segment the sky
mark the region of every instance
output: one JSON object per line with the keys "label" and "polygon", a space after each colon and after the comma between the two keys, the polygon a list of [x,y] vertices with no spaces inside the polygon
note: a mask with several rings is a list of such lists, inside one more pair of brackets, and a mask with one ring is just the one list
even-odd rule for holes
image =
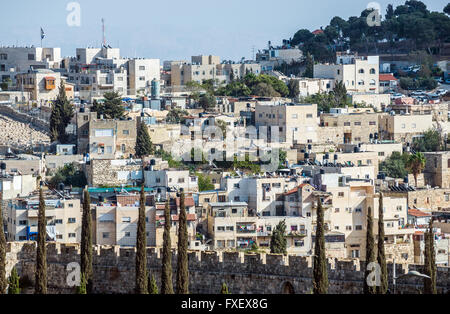
{"label": "sky", "polygon": [[[82,0],[75,1],[58,0],[18,0],[1,2],[0,9],[3,13],[0,22],[0,45],[9,46],[40,46],[40,27],[44,29],[45,35],[43,47],[60,47],[64,56],[75,56],[75,48],[88,47],[100,47],[102,40],[102,29],[101,18],[105,20],[105,35],[107,44],[113,47],[120,47],[122,57],[134,57],[157,58],[163,60],[190,60],[190,56],[203,54],[219,55],[222,60],[239,60],[243,57],[251,59],[255,50],[266,48],[269,40],[275,45],[293,36],[296,31],[302,28],[306,28],[312,31],[323,26],[324,28],[335,15],[346,19],[350,16],[359,16],[371,1],[363,0],[229,0],[225,1],[209,0]],[[423,0],[429,10],[442,12],[448,0]],[[404,3],[404,0],[378,0],[382,14],[386,11],[387,4],[391,3],[395,6]],[[80,12],[79,17],[80,26],[68,23],[66,19],[77,22],[76,12]],[[80,10],[66,7],[72,2],[78,3]]]}

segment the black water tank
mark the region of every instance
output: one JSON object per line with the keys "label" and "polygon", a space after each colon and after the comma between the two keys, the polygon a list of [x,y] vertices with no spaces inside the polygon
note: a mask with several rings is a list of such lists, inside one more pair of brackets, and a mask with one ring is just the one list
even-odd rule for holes
{"label": "black water tank", "polygon": [[378,139],[378,133],[374,133],[374,139]]}
{"label": "black water tank", "polygon": [[156,163],[154,159],[151,159],[150,161],[150,165],[154,166]]}
{"label": "black water tank", "polygon": [[369,135],[370,140],[371,139],[373,139],[373,134],[371,132]]}
{"label": "black water tank", "polygon": [[144,112],[141,112],[140,116],[142,117],[146,117],[145,116]]}
{"label": "black water tank", "polygon": [[408,176],[405,176],[404,179],[404,183],[409,183],[409,181]]}
{"label": "black water tank", "polygon": [[312,149],[312,145],[310,144],[308,144],[308,150],[311,150]]}
{"label": "black water tank", "polygon": [[329,154],[327,153],[324,154],[324,159],[327,160],[329,160]]}
{"label": "black water tank", "polygon": [[180,190],[179,188],[180,192],[184,192],[184,188],[180,188]]}
{"label": "black water tank", "polygon": [[309,159],[309,153],[304,153],[304,159]]}
{"label": "black water tank", "polygon": [[161,193],[161,188],[157,188],[157,192],[158,194]]}
{"label": "black water tank", "polygon": [[79,111],[80,113],[84,113],[85,112],[85,108],[83,107],[81,107]]}
{"label": "black water tank", "polygon": [[336,154],[334,154],[334,160],[337,160],[338,159],[338,155]]}
{"label": "black water tank", "polygon": [[1,164],[0,162],[0,169],[2,170],[6,170],[6,163],[2,162]]}

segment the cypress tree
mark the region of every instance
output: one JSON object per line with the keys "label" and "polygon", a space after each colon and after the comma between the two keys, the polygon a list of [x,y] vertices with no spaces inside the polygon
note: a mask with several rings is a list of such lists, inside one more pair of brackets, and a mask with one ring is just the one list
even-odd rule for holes
{"label": "cypress tree", "polygon": [[87,189],[85,189],[84,192],[82,222],[81,247],[81,272],[86,282],[87,288],[87,292],[92,293],[93,270],[92,261],[93,263],[92,234],[92,219],[90,205],[90,197],[89,193]]}
{"label": "cypress tree", "polygon": [[188,270],[188,258],[187,251],[188,241],[187,222],[187,218],[185,204],[185,197],[184,192],[181,192],[180,201],[179,227],[178,232],[178,245],[177,268],[177,279],[176,294],[188,294],[189,277]]}
{"label": "cypress tree", "polygon": [[9,278],[9,281],[8,294],[20,294],[20,283],[19,285],[20,279],[17,272],[17,271],[15,267],[12,268],[11,274]]}
{"label": "cypress tree", "polygon": [[286,227],[285,220],[283,220],[278,223],[273,232],[271,237],[270,246],[270,252],[273,254],[286,254],[287,252],[286,245],[287,247],[287,242],[285,233],[286,231]]}
{"label": "cypress tree", "polygon": [[365,265],[364,288],[364,294],[376,294],[376,285],[370,286],[367,283],[368,276],[372,271],[367,269],[368,265],[376,260],[375,255],[374,241],[373,228],[373,219],[371,207],[368,207],[367,216],[367,222],[366,245],[366,258]]}
{"label": "cypress tree", "polygon": [[327,265],[327,261],[325,253],[325,246],[324,223],[324,212],[320,198],[319,197],[317,208],[317,221],[315,242],[314,259],[314,265],[313,274],[314,278],[313,283],[313,294],[326,294],[328,290],[328,282]]}
{"label": "cypress tree", "polygon": [[171,222],[171,218],[169,206],[169,202],[170,201],[166,200],[165,207],[165,221],[163,237],[163,258],[162,262],[161,285],[161,294],[174,294],[173,288],[172,275],[172,260],[171,241],[170,234]]}
{"label": "cypress tree", "polygon": [[47,272],[46,249],[46,224],[45,207],[45,203],[43,195],[42,187],[41,186],[39,194],[38,224],[37,247],[36,260],[35,283],[35,294],[47,294]]}
{"label": "cypress tree", "polygon": [[221,289],[220,293],[223,294],[230,294],[226,283],[223,283]]}
{"label": "cypress tree", "polygon": [[137,230],[136,247],[137,250],[136,255],[136,294],[148,294],[148,288],[147,269],[146,262],[147,258],[146,253],[146,227],[145,204],[145,197],[144,186],[143,183],[141,187],[140,198],[139,213]]}
{"label": "cypress tree", "polygon": [[434,236],[432,226],[432,219],[430,219],[429,227],[427,231],[424,235],[425,245],[425,254],[424,269],[424,273],[430,277],[430,279],[424,277],[424,294],[437,294],[436,287],[436,264],[435,257],[434,240]]}
{"label": "cypress tree", "polygon": [[153,275],[152,273],[152,275],[148,277],[148,280],[149,294],[159,294],[159,293],[156,281]]}
{"label": "cypress tree", "polygon": [[4,233],[3,217],[1,201],[1,192],[0,195],[0,294],[2,294],[6,293],[7,284],[6,275],[6,241]]}
{"label": "cypress tree", "polygon": [[385,236],[384,227],[383,199],[383,195],[380,191],[379,200],[379,205],[378,209],[379,213],[378,226],[378,241],[377,246],[378,248],[377,261],[380,267],[381,272],[380,277],[380,282],[381,282],[380,286],[377,286],[377,294],[386,294],[388,289],[388,278],[386,262],[385,253],[384,240]]}
{"label": "cypress tree", "polygon": [[59,92],[57,97],[53,104],[50,118],[50,122],[51,140],[53,141],[57,140],[63,143],[67,143],[68,137],[65,130],[72,118],[74,114],[74,110],[73,106],[67,98],[64,83],[62,79],[59,88]]}
{"label": "cypress tree", "polygon": [[77,294],[87,294],[87,286],[86,277],[84,273],[81,273],[81,277],[80,286],[77,287]]}
{"label": "cypress tree", "polygon": [[136,157],[141,158],[145,156],[147,156],[153,153],[153,145],[150,138],[146,124],[142,121],[138,123],[135,151],[135,153]]}

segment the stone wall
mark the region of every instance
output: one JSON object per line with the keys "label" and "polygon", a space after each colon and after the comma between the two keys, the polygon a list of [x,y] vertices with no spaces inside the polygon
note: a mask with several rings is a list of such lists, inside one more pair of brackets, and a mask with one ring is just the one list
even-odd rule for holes
{"label": "stone wall", "polygon": [[[310,293],[312,289],[312,263],[311,258],[265,254],[246,254],[235,252],[189,252],[189,269],[190,293],[198,293],[211,294],[219,293],[222,283],[226,282],[231,293],[248,294],[271,294],[282,293],[285,286],[291,284],[295,293]],[[94,269],[94,292],[111,294],[132,293],[135,285],[135,250],[126,248],[99,246],[94,246],[94,255],[93,259]],[[48,278],[48,287],[49,293],[73,293],[76,288],[67,286],[66,279],[70,271],[65,270],[70,262],[79,262],[79,244],[70,244],[48,243],[47,248]],[[329,259],[328,271],[329,279],[329,293],[362,293],[363,265],[359,260],[341,261],[334,259]],[[35,242],[9,242],[7,248],[7,275],[15,265],[21,278],[28,278],[31,288],[34,280],[35,258]],[[147,248],[147,264],[150,272],[155,275],[158,286],[160,285],[161,259],[160,251],[153,248]],[[404,278],[397,281],[396,291],[403,293],[417,293],[421,291],[424,282],[420,279],[410,279]],[[450,273],[448,267],[438,267],[437,282],[437,289],[439,293],[449,293]],[[408,269],[422,271],[422,265],[396,265],[396,276],[406,273]],[[172,258],[175,281],[176,265],[176,253]],[[388,264],[389,279],[391,285],[392,271],[392,264]],[[25,293],[33,290],[24,288]]]}

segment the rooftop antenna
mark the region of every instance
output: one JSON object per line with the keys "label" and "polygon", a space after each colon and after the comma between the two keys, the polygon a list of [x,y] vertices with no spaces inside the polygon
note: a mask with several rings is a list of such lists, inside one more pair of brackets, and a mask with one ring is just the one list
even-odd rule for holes
{"label": "rooftop antenna", "polygon": [[103,17],[102,20],[102,43],[105,48],[106,46],[105,31],[105,21]]}

